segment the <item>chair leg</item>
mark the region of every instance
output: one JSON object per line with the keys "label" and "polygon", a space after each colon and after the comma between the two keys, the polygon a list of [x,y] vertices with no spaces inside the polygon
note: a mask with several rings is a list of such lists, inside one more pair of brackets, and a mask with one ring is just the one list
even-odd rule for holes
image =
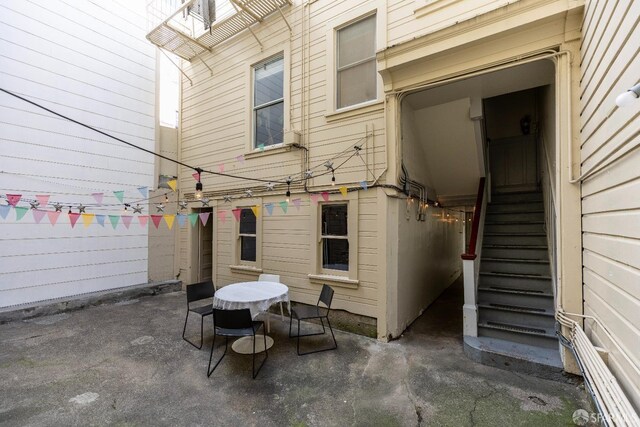
{"label": "chair leg", "polygon": [[281,321],[284,322],[284,317],[283,306],[282,301],[280,301],[281,317]]}
{"label": "chair leg", "polygon": [[325,333],[325,330],[323,321],[323,317],[319,318],[323,327],[323,333],[319,333],[300,335],[300,321],[298,318],[298,326],[297,349],[297,353],[299,356],[327,351],[337,349],[337,342],[331,326],[329,320],[328,316],[324,317],[327,321],[328,325],[333,341],[333,347],[326,348],[322,349],[305,352],[300,353],[300,337],[308,336],[321,335]]}
{"label": "chair leg", "polygon": [[226,354],[228,345],[228,337],[225,337],[225,347],[224,351],[222,355],[218,360],[213,368],[211,368],[211,364],[214,348],[216,336],[214,331],[214,338],[212,344],[210,356],[209,363],[207,370],[207,377],[210,377],[214,370],[215,370]]}
{"label": "chair leg", "polygon": [[197,349],[201,349],[203,344],[203,322],[204,316],[201,316],[201,335],[200,344],[199,346],[194,343],[185,337],[186,330],[188,318],[189,316],[189,311],[187,311],[187,315],[185,319],[185,323],[183,329],[182,338]]}
{"label": "chair leg", "polygon": [[266,333],[263,334],[265,356],[259,367],[257,371],[256,372],[255,368],[256,348],[255,347],[256,344],[255,339],[255,333],[253,336],[253,344],[252,365],[252,378],[255,379],[265,362],[268,357],[268,351],[266,343]]}

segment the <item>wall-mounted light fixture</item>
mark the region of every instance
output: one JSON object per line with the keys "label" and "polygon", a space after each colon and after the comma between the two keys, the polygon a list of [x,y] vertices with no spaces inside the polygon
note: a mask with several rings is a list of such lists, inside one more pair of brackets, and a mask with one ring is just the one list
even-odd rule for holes
{"label": "wall-mounted light fixture", "polygon": [[623,93],[617,96],[615,102],[617,106],[621,108],[628,107],[632,106],[634,102],[640,98],[640,82],[634,86]]}

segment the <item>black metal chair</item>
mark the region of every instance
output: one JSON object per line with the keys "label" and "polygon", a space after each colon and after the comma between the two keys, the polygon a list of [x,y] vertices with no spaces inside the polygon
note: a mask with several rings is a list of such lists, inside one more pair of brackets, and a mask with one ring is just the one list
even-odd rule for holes
{"label": "black metal chair", "polygon": [[[264,321],[253,321],[251,315],[249,308],[234,310],[226,310],[213,308],[214,338],[212,344],[208,368],[207,369],[207,376],[210,377],[213,372],[225,356],[227,351],[229,337],[242,337],[249,336],[253,337],[252,368],[252,376],[254,380],[268,357],[266,341],[266,335],[263,335],[265,356],[257,370],[255,370],[256,346],[256,333],[261,326],[264,331]],[[211,366],[216,336],[225,336],[225,347],[224,352],[212,369]]]}
{"label": "black metal chair", "polygon": [[[212,280],[207,280],[202,282],[191,284],[186,286],[187,300],[187,314],[185,320],[182,336],[183,339],[195,347],[201,350],[203,343],[203,327],[204,317],[213,314],[212,300],[209,304],[192,307],[191,303],[204,300],[209,298],[213,298],[215,290]],[[194,313],[201,316],[201,325],[200,346],[197,345],[185,337],[186,330],[189,313]]]}
{"label": "black metal chair", "polygon": [[[298,355],[305,355],[325,351],[337,349],[337,344],[328,316],[334,293],[333,289],[329,286],[324,284],[316,306],[297,306],[291,310],[290,318],[289,337],[297,337],[297,351]],[[300,353],[300,337],[322,335],[326,333],[323,319],[326,319],[329,330],[333,339],[333,347],[317,350]],[[300,335],[300,324],[301,320],[311,320],[314,319],[319,319],[322,326],[322,332],[304,334]],[[297,335],[291,335],[292,321],[294,317],[297,319]],[[326,307],[320,306],[321,301]]]}

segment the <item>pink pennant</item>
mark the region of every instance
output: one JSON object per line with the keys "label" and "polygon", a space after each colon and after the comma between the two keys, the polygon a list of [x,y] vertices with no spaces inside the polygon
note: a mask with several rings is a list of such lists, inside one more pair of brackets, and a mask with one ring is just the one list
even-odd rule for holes
{"label": "pink pennant", "polygon": [[217,215],[220,222],[225,223],[226,219],[226,215],[227,211],[223,210],[219,210],[221,211],[218,211]]}
{"label": "pink pennant", "polygon": [[240,221],[241,211],[241,209],[237,208],[235,209],[233,209],[232,212],[236,220],[236,221]]}
{"label": "pink pennant", "polygon": [[201,221],[203,226],[206,226],[206,224],[209,218],[210,214],[210,212],[199,213],[199,217]]}
{"label": "pink pennant", "polygon": [[32,209],[34,219],[37,224],[39,224],[46,213],[46,211],[38,209],[34,209],[33,211]]}
{"label": "pink pennant", "polygon": [[132,221],[133,217],[134,216],[128,215],[122,215],[121,218],[123,223],[127,229],[128,229]]}
{"label": "pink pennant", "polygon": [[102,193],[92,193],[92,195],[96,201],[98,205],[101,205],[102,203],[104,194]]}
{"label": "pink pennant", "polygon": [[193,173],[192,176],[196,181],[200,182],[200,173],[196,172],[197,173]]}
{"label": "pink pennant", "polygon": [[161,221],[163,217],[163,215],[150,215],[151,217],[151,219],[156,229],[158,228]]}
{"label": "pink pennant", "polygon": [[76,223],[78,220],[80,216],[80,214],[78,213],[68,213],[69,217],[72,228],[74,228]]}
{"label": "pink pennant", "polygon": [[329,193],[325,191],[321,193],[321,195],[323,199],[325,202],[329,200]]}
{"label": "pink pennant", "polygon": [[50,195],[37,195],[35,196],[41,207],[45,207],[49,201]]}
{"label": "pink pennant", "polygon": [[316,204],[318,203],[318,200],[320,196],[317,194],[310,194],[310,198],[313,203]]}
{"label": "pink pennant", "polygon": [[301,203],[301,199],[299,198],[295,198],[297,199],[293,199],[292,202],[298,211],[300,209]]}
{"label": "pink pennant", "polygon": [[48,210],[47,215],[52,226],[56,226],[55,225],[61,213],[60,211],[49,211]]}
{"label": "pink pennant", "polygon": [[21,195],[19,194],[6,194],[7,202],[8,200],[9,205],[15,207],[20,200],[21,199]]}
{"label": "pink pennant", "polygon": [[148,221],[148,216],[146,215],[139,215],[138,218],[139,222],[142,227],[146,226]]}
{"label": "pink pennant", "polygon": [[218,169],[220,173],[224,173],[225,168],[224,164],[220,164],[219,166],[218,164]]}
{"label": "pink pennant", "polygon": [[244,156],[245,155],[240,155],[236,157],[236,160],[241,163],[243,163],[245,159]]}

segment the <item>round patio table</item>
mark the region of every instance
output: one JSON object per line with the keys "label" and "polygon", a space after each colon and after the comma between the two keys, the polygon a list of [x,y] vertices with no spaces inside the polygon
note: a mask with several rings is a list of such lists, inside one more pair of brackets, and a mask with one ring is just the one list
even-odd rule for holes
{"label": "round patio table", "polygon": [[[228,285],[221,288],[215,292],[213,302],[213,308],[229,309],[227,310],[249,308],[253,319],[260,313],[267,311],[271,305],[280,302],[286,302],[290,305],[287,286],[281,283],[262,281],[253,281],[249,282],[242,282]],[[253,352],[253,337],[241,337],[232,344],[232,349],[238,353],[249,354]],[[260,352],[264,351],[264,342],[261,335],[256,335],[256,352]],[[274,342],[272,338],[267,336],[267,349],[271,347]]]}

